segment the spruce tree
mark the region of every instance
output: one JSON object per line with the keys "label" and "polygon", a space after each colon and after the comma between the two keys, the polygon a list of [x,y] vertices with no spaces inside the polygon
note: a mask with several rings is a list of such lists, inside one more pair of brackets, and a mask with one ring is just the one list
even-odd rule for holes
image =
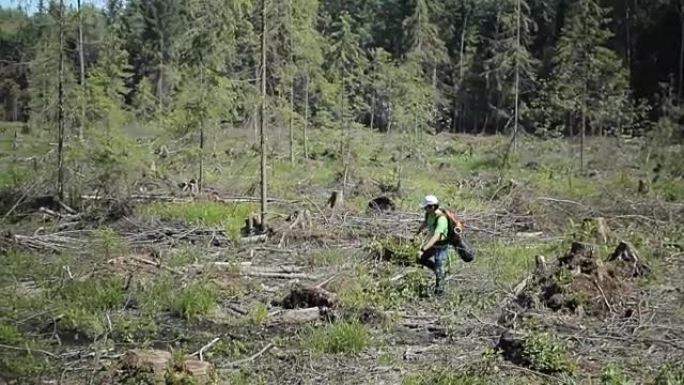
{"label": "spruce tree", "polygon": [[[565,116],[572,133],[578,124],[581,138],[580,153],[580,169],[584,168],[584,141],[588,126],[596,130],[615,123],[620,118],[615,109],[628,108],[629,102],[627,75],[619,56],[606,45],[612,34],[607,27],[608,19],[608,10],[603,8],[596,0],[579,0],[571,7],[557,45],[550,93],[552,106],[557,116]],[[607,110],[596,108],[603,105],[618,106]]]}

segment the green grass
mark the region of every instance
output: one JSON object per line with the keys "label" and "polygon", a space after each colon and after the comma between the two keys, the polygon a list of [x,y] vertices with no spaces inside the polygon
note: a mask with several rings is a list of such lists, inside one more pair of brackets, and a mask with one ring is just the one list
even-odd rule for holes
{"label": "green grass", "polygon": [[62,315],[62,321],[65,328],[92,339],[103,334],[107,329],[109,322],[106,317],[106,313],[122,305],[124,301],[123,280],[116,278],[95,278],[82,281],[67,281],[60,287],[53,289],[57,313]]}
{"label": "green grass", "polygon": [[305,346],[312,351],[317,353],[340,354],[355,355],[363,351],[370,343],[370,335],[369,331],[365,325],[355,322],[340,322],[327,325],[321,328],[311,328],[308,335],[305,338]]}
{"label": "green grass", "polygon": [[576,364],[570,357],[568,349],[564,342],[557,338],[547,333],[533,333],[525,339],[523,346],[525,355],[530,362],[530,367],[535,370],[546,373],[566,373],[573,374],[576,370]]}
{"label": "green grass", "polygon": [[19,331],[15,325],[3,323],[0,323],[0,344],[11,346],[17,349],[6,349],[0,348],[0,372],[6,380],[16,379],[26,379],[45,372],[49,367],[49,363],[43,354],[30,349],[43,349],[45,348]]}
{"label": "green grass", "polygon": [[188,265],[193,263],[197,263],[199,259],[199,251],[191,248],[184,248],[175,252],[170,255],[167,262],[168,266],[173,267],[180,267]]}
{"label": "green grass", "polygon": [[216,307],[218,299],[215,288],[206,283],[198,282],[193,283],[182,289],[174,295],[171,304],[171,308],[174,313],[188,319],[196,319],[206,315]]}
{"label": "green grass", "polygon": [[512,243],[501,241],[486,242],[481,244],[477,243],[473,245],[477,253],[473,265],[487,275],[491,276],[495,282],[508,286],[512,286],[520,282],[534,267],[534,259],[536,255],[543,255],[549,259],[554,258],[564,251],[565,242],[524,243],[523,239]]}
{"label": "green grass", "polygon": [[185,203],[178,203],[156,202],[144,205],[139,208],[137,214],[146,219],[155,219],[178,220],[185,221],[192,224],[213,227],[217,226],[222,227],[233,237],[237,237],[244,224],[244,220],[251,214],[255,213],[257,209],[256,204],[244,203],[227,204],[219,202],[209,201],[194,201]]}
{"label": "green grass", "polygon": [[488,385],[496,383],[496,378],[490,375],[477,373],[473,373],[466,371],[454,371],[443,369],[430,371],[410,373],[403,377],[401,385]]}

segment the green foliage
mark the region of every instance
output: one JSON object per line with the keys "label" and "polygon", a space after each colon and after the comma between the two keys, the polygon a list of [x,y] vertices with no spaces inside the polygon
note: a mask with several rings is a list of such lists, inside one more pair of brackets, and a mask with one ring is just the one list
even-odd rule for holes
{"label": "green foliage", "polygon": [[327,325],[321,328],[311,328],[309,333],[305,341],[307,347],[315,352],[323,353],[356,355],[360,353],[369,345],[371,337],[365,325],[357,322],[340,322]]}
{"label": "green foliage", "polygon": [[476,373],[472,373],[465,371],[451,371],[442,369],[426,373],[410,373],[403,377],[401,385],[485,385],[492,384],[493,379],[489,376]]}
{"label": "green foliage", "polygon": [[138,214],[144,218],[151,219],[182,220],[192,224],[208,226],[223,226],[230,235],[237,236],[241,227],[244,225],[244,220],[257,209],[254,204],[235,203],[237,204],[228,204],[212,201],[194,201],[181,204],[174,203],[156,202],[138,207]]}
{"label": "green foliage", "polygon": [[26,337],[13,325],[4,323],[0,323],[0,344],[11,346],[19,350],[4,349],[0,348],[0,372],[4,375],[6,379],[19,378],[26,379],[44,372],[49,366],[44,357],[40,353],[30,350],[43,348]]}
{"label": "green foliage", "polygon": [[123,241],[117,233],[116,231],[109,227],[102,227],[94,230],[94,241],[97,246],[96,253],[101,254],[103,259],[109,259],[120,255],[125,252],[126,247]]}
{"label": "green foliage", "polygon": [[674,364],[666,363],[661,366],[658,371],[655,381],[654,385],[680,385],[684,384],[684,365],[680,362]]}
{"label": "green foliage", "polygon": [[257,325],[259,325],[266,321],[268,318],[268,309],[264,304],[260,303],[252,310],[250,315],[253,323]]}
{"label": "green foliage", "polygon": [[573,373],[576,369],[576,364],[571,360],[566,346],[562,341],[547,333],[533,333],[524,340],[524,353],[530,362],[530,368],[546,373],[554,373],[558,372]]}
{"label": "green foliage", "polygon": [[182,289],[172,297],[171,308],[173,312],[187,319],[196,319],[206,315],[217,306],[217,297],[216,288],[207,283],[199,282],[197,283],[192,283]]}
{"label": "green foliage", "polygon": [[623,371],[623,368],[618,364],[612,363],[607,366],[604,370],[601,376],[601,385],[628,385],[632,382],[629,382]]}

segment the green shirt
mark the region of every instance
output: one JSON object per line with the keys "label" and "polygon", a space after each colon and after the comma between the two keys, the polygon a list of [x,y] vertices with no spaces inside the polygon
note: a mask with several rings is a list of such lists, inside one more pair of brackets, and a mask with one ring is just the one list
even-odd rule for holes
{"label": "green shirt", "polygon": [[445,215],[441,215],[437,216],[436,214],[428,213],[426,220],[427,227],[430,233],[430,237],[435,234],[440,234],[439,241],[443,240],[447,238],[448,230],[448,221]]}

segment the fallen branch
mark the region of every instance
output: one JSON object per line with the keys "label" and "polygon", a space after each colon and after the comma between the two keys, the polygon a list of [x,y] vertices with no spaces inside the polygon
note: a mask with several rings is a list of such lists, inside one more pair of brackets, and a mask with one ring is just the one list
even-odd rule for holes
{"label": "fallen branch", "polygon": [[192,357],[198,355],[199,355],[200,362],[201,361],[203,361],[203,353],[211,347],[220,340],[220,337],[216,337],[210,342],[202,347],[197,351],[189,355],[188,356],[188,357]]}
{"label": "fallen branch", "polygon": [[603,298],[604,302],[608,309],[612,314],[613,310],[613,309],[606,296],[602,288],[596,279],[592,279],[592,281],[596,287],[597,287]]}
{"label": "fallen branch", "polygon": [[52,353],[44,350],[36,349],[32,349],[28,347],[19,347],[0,344],[0,348],[5,349],[18,351],[22,351],[30,353],[33,352],[37,352],[48,356],[57,359],[60,357]]}
{"label": "fallen branch", "polygon": [[273,343],[269,343],[262,349],[256,353],[251,356],[244,359],[242,359],[229,363],[228,366],[232,368],[236,368],[245,363],[253,361],[262,355],[267,352],[275,346]]}

